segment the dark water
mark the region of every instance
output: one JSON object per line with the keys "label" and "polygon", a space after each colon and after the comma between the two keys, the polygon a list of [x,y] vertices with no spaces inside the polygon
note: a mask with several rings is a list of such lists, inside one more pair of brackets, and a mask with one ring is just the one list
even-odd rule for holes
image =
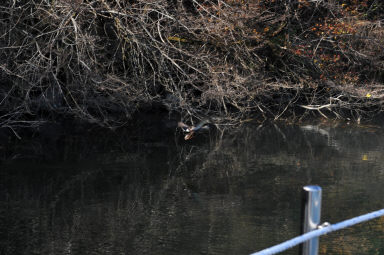
{"label": "dark water", "polygon": [[[0,254],[248,254],[289,239],[300,233],[300,193],[303,185],[318,184],[323,188],[323,201],[322,220],[334,223],[375,210],[384,208],[384,133],[382,129],[373,127],[352,127],[344,124],[288,126],[276,124],[254,125],[250,124],[234,132],[213,132],[209,135],[196,137],[186,142],[171,128],[169,132],[149,131],[103,133],[93,132],[69,136],[54,135],[45,137],[39,136],[26,141],[23,145],[13,144],[12,151],[2,146],[3,160],[0,166]],[[320,238],[320,254],[384,254],[384,219],[379,219]],[[282,254],[297,254],[298,249],[294,248]]]}

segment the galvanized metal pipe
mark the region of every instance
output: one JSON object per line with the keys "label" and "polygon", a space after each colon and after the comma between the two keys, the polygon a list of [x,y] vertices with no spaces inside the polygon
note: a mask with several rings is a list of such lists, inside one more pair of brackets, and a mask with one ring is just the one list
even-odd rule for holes
{"label": "galvanized metal pipe", "polygon": [[[319,213],[312,214],[312,218],[311,222],[308,220],[306,225],[303,221],[303,226],[310,226],[314,227],[316,225],[315,229],[308,232],[292,239],[263,250],[258,252],[253,253],[250,255],[273,255],[282,252],[295,246],[304,243],[317,239],[316,250],[316,255],[318,250],[318,238],[322,235],[328,234],[332,232],[350,227],[354,225],[374,219],[380,217],[384,217],[384,209],[372,212],[353,218],[334,224],[323,224],[319,227],[320,220],[321,202],[321,188],[318,186],[304,186],[304,197],[303,216],[305,216],[308,208],[318,208],[314,211]],[[311,199],[312,203],[308,203]],[[311,255],[311,253],[307,253]]]}
{"label": "galvanized metal pipe", "polygon": [[[303,186],[303,201],[302,218],[303,216],[302,223],[302,234],[304,234],[317,229],[320,224],[321,212],[321,204],[322,190],[320,186],[314,185]],[[318,253],[319,241],[319,237],[316,237],[309,240],[302,244],[301,249],[301,255],[317,255]]]}
{"label": "galvanized metal pipe", "polygon": [[384,209],[383,209],[369,213],[350,219],[315,230],[294,238],[274,246],[252,254],[250,255],[271,255],[279,253],[295,246],[302,243],[317,237],[339,230],[364,222],[380,217],[384,216]]}

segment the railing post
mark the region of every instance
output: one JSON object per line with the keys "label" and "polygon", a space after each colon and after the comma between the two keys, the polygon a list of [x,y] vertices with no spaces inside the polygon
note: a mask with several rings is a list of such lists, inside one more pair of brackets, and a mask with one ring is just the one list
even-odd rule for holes
{"label": "railing post", "polygon": [[[320,225],[321,209],[321,202],[322,190],[320,186],[313,185],[303,186],[303,193],[302,224],[302,234],[309,232],[316,229]],[[301,245],[301,255],[318,255],[319,238],[317,237],[306,242]]]}

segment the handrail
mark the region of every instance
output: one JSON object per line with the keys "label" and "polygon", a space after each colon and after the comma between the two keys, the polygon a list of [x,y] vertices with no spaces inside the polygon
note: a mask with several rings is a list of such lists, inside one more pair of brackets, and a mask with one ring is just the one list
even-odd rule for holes
{"label": "handrail", "polygon": [[272,255],[281,252],[314,238],[342,229],[361,223],[367,221],[383,216],[384,216],[384,208],[376,211],[359,216],[334,224],[329,225],[312,231],[279,244],[263,250],[250,255]]}

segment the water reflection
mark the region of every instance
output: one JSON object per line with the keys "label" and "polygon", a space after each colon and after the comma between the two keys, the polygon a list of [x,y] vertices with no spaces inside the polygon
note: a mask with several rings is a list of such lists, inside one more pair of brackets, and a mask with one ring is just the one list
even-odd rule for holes
{"label": "water reflection", "polygon": [[[20,154],[12,160],[3,160],[0,173],[0,254],[248,254],[278,243],[299,234],[300,222],[300,191],[303,185],[318,184],[323,187],[323,202],[322,219],[333,223],[384,207],[383,189],[384,163],[382,148],[384,138],[381,128],[320,125],[301,125],[251,124],[231,133],[213,132],[209,135],[197,137],[189,141],[184,141],[182,135],[173,132],[154,134],[150,137],[131,133],[113,133],[103,136],[91,134],[87,138],[73,137],[60,137],[47,147],[46,143],[36,142],[34,152],[40,156]],[[320,254],[379,254],[383,252],[383,218],[320,239]],[[48,157],[48,149],[58,143],[62,145]],[[283,254],[297,254],[297,249],[293,249]]]}

